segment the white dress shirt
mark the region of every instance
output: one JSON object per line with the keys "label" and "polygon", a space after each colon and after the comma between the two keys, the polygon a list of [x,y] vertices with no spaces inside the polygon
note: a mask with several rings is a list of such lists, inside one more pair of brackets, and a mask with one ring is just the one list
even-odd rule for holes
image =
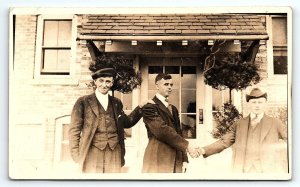
{"label": "white dress shirt", "polygon": [[259,114],[257,115],[253,113],[251,111],[250,116],[250,118],[251,120],[255,118],[257,116],[257,121],[261,121],[262,117],[263,119],[264,113]]}
{"label": "white dress shirt", "polygon": [[168,107],[169,103],[167,102],[165,97],[158,93],[156,93],[156,97],[167,107]]}
{"label": "white dress shirt", "polygon": [[108,94],[103,94],[96,89],[95,93],[98,100],[106,112],[108,106],[109,98],[109,94],[107,93]]}

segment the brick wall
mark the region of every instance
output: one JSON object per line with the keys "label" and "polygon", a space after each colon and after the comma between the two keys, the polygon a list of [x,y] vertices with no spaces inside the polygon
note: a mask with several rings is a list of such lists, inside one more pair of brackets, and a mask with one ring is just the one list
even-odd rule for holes
{"label": "brick wall", "polygon": [[[76,77],[82,78],[79,81],[79,85],[56,85],[35,83],[33,82],[35,57],[37,22],[37,16],[30,16],[16,15],[16,30],[14,68],[11,74],[10,85],[11,91],[10,95],[13,99],[10,105],[14,123],[9,125],[22,124],[39,124],[45,127],[38,132],[45,133],[45,147],[42,149],[45,151],[43,155],[44,156],[43,160],[50,163],[53,161],[55,136],[55,118],[70,114],[73,106],[78,97],[88,94],[92,92],[85,84],[90,77],[89,76],[88,63],[91,61],[87,48],[82,46],[78,41],[77,45],[76,72],[75,71]],[[35,149],[33,144],[30,149]],[[33,154],[31,158],[35,158]]]}

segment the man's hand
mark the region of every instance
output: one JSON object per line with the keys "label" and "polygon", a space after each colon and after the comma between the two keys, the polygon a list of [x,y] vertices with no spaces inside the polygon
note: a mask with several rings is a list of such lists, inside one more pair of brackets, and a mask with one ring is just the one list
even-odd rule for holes
{"label": "man's hand", "polygon": [[199,146],[193,145],[192,145],[189,143],[187,150],[187,151],[192,158],[196,158],[200,156],[200,154],[198,150],[199,150]]}

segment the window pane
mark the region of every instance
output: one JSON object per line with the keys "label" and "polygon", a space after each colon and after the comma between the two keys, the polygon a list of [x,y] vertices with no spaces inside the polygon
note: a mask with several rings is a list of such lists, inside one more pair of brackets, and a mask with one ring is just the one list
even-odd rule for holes
{"label": "window pane", "polygon": [[164,72],[163,71],[163,67],[161,66],[149,66],[149,70],[148,68],[149,74],[156,74]]}
{"label": "window pane", "polygon": [[44,57],[43,71],[55,71],[57,66],[57,50],[51,49],[45,49],[44,52],[43,58]]}
{"label": "window pane", "polygon": [[181,79],[182,88],[196,88],[196,67],[192,66],[183,66],[182,68],[181,77],[182,81]]}
{"label": "window pane", "polygon": [[285,17],[273,17],[272,20],[272,25],[273,41],[273,45],[279,45],[279,46],[283,45],[287,45],[287,18]]}
{"label": "window pane", "polygon": [[165,66],[165,73],[168,74],[179,74],[179,66]]}
{"label": "window pane", "polygon": [[72,22],[71,20],[67,21],[49,20],[45,20],[44,23],[44,34],[43,45],[49,47],[49,46],[60,47],[69,47],[71,44],[71,28]]}
{"label": "window pane", "polygon": [[174,89],[171,94],[169,98],[169,103],[175,106],[176,106],[177,109],[179,109],[179,90],[178,89]]}
{"label": "window pane", "polygon": [[71,55],[71,51],[69,50],[65,50],[65,49],[63,50],[58,50],[57,69],[57,70],[67,72],[69,72],[70,66]]}
{"label": "window pane", "polygon": [[181,93],[182,94],[181,97],[181,112],[184,113],[196,113],[196,90],[182,90]]}
{"label": "window pane", "polygon": [[45,20],[44,23],[44,34],[43,45],[46,46],[58,46],[58,21],[53,21]]}
{"label": "window pane", "polygon": [[70,46],[71,44],[71,30],[72,22],[70,21],[59,21],[58,26],[58,46]]}
{"label": "window pane", "polygon": [[180,87],[180,75],[178,74],[169,74],[172,76],[173,86],[172,88],[175,89],[179,89]]}
{"label": "window pane", "polygon": [[43,55],[44,61],[42,71],[45,72],[69,72],[70,66],[71,53],[70,49],[44,49],[44,53]]}
{"label": "window pane", "polygon": [[182,114],[181,117],[181,122],[183,137],[186,138],[195,139],[196,137],[196,115],[190,115]]}
{"label": "window pane", "polygon": [[273,63],[274,67],[274,74],[285,74],[289,73],[287,71],[287,56],[275,56],[273,57],[274,63],[273,61],[274,65]]}

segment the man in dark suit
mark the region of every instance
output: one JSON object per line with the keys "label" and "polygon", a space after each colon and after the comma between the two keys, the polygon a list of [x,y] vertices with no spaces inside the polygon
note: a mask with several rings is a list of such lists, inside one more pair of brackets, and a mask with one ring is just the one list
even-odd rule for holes
{"label": "man in dark suit", "polygon": [[82,171],[88,173],[112,173],[121,172],[121,168],[125,163],[124,157],[125,153],[124,136],[124,128],[129,128],[135,125],[142,116],[141,106],[136,107],[128,117],[124,112],[122,102],[118,99],[109,95],[108,93],[113,84],[116,73],[114,69],[110,68],[105,68],[99,70],[92,74],[92,77],[96,86],[96,90],[93,94],[80,97],[75,104],[71,116],[71,122],[69,130],[69,138],[71,155],[74,161],[80,165]]}
{"label": "man in dark suit", "polygon": [[287,134],[287,128],[281,121],[273,117],[271,117],[265,114],[265,110],[267,105],[267,93],[263,92],[258,88],[254,88],[249,95],[246,95],[246,100],[250,107],[251,112],[248,116],[237,121],[221,139],[212,144],[199,149],[199,152],[205,157],[218,153],[232,145],[233,154],[232,165],[233,172],[244,173],[270,173],[287,172],[287,152],[286,148]]}
{"label": "man in dark suit", "polygon": [[194,157],[197,156],[196,147],[189,145],[189,142],[182,137],[182,131],[180,125],[179,115],[176,107],[168,103],[168,98],[172,91],[173,84],[171,75],[161,73],[157,75],[155,82],[157,89],[156,96],[152,99],[156,104],[146,104],[143,108],[143,119],[145,123],[147,130],[149,141],[145,151],[143,163],[143,173],[180,173],[184,171],[188,162],[187,151]]}

